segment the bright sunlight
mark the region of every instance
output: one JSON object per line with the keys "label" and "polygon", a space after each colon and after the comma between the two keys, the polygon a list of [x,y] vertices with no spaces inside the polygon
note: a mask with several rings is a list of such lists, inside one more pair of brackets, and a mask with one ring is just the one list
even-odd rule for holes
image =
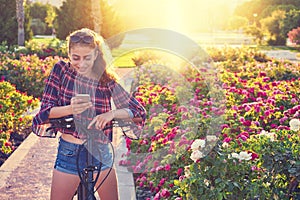
{"label": "bright sunlight", "polygon": [[214,27],[226,26],[228,18],[232,15],[233,11],[237,4],[244,1],[238,0],[150,0],[114,0],[113,3],[117,12],[126,20],[126,25],[129,29],[155,27],[165,28],[186,33],[190,32],[199,31],[203,32],[212,31]]}

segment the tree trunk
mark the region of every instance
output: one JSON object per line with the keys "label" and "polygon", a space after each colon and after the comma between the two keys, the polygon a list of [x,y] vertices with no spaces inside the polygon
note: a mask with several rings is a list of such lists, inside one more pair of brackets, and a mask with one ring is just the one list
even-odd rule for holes
{"label": "tree trunk", "polygon": [[25,39],[24,22],[24,0],[16,0],[16,13],[18,25],[18,46],[24,46],[25,44]]}
{"label": "tree trunk", "polygon": [[102,20],[101,4],[101,0],[91,0],[92,11],[92,15],[94,20],[94,31],[100,35],[101,35],[101,29],[103,21]]}

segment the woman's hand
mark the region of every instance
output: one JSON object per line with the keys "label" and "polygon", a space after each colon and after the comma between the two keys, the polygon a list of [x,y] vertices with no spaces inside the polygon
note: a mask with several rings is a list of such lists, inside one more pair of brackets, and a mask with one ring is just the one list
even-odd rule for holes
{"label": "woman's hand", "polygon": [[111,112],[104,113],[96,116],[90,123],[87,128],[89,129],[94,125],[96,129],[102,130],[106,125],[106,124],[112,120],[113,120],[114,116],[114,111],[109,111]]}
{"label": "woman's hand", "polygon": [[91,101],[87,101],[81,98],[82,97],[78,97],[74,96],[76,97],[72,97],[71,102],[72,113],[75,114],[79,114],[83,112],[89,108],[93,106]]}

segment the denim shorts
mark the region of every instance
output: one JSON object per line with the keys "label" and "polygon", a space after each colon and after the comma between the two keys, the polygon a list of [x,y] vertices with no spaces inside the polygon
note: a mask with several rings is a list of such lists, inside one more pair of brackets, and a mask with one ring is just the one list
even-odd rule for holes
{"label": "denim shorts", "polygon": [[[58,152],[57,155],[54,167],[57,170],[65,173],[78,175],[78,165],[79,167],[81,174],[86,167],[87,169],[87,150],[84,144],[83,145],[71,143],[66,141],[61,138],[59,138]],[[101,171],[105,170],[109,168],[112,168],[113,162],[112,154],[109,147],[110,144],[95,143],[96,145],[91,152],[93,156],[92,162],[92,166],[97,166],[97,170],[95,172],[96,174],[99,170],[100,165],[101,167]],[[79,153],[79,159],[77,157]]]}

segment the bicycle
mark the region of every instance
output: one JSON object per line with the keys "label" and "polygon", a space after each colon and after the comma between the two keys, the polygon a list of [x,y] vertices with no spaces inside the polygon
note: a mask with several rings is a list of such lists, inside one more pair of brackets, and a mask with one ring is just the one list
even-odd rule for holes
{"label": "bicycle", "polygon": [[[77,126],[82,122],[75,122],[74,118],[70,117],[68,118],[64,117],[62,118],[49,119],[51,126],[46,129],[46,132],[49,132],[49,137],[56,137],[57,133],[55,129],[59,128],[63,128],[74,129],[75,125],[79,131],[87,136],[83,144],[87,150],[86,163],[87,167],[80,171],[79,166],[79,160],[80,152],[83,151],[83,147],[78,150],[77,155],[77,159],[76,161],[78,174],[80,181],[76,192],[73,197],[73,198],[77,195],[77,200],[96,200],[95,193],[101,186],[104,182],[108,176],[112,169],[111,165],[108,172],[101,182],[97,187],[96,184],[101,172],[102,163],[101,161],[98,167],[93,164],[93,148],[96,144],[95,137],[99,136],[99,131],[103,136],[103,131],[110,128],[117,127],[121,128],[123,135],[124,136],[130,139],[135,140],[139,139],[139,135],[136,130],[134,133],[135,126],[134,125],[135,121],[141,120],[137,118],[131,121],[121,120],[112,120],[112,126],[108,126],[101,130],[91,129],[87,129],[85,124]],[[94,172],[97,171],[96,178],[94,178]],[[114,153],[112,150],[113,158],[113,164],[114,162]],[[113,147],[110,141],[110,143],[113,151]],[[100,156],[101,158],[101,151]]]}

